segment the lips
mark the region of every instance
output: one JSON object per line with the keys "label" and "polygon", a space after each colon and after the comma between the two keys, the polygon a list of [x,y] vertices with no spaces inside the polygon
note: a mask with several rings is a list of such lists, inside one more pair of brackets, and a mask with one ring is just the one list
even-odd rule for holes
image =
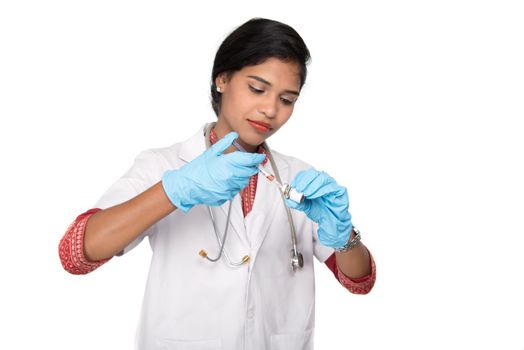
{"label": "lips", "polygon": [[271,125],[267,123],[261,122],[262,121],[247,120],[251,123],[258,125],[267,129],[272,129]]}

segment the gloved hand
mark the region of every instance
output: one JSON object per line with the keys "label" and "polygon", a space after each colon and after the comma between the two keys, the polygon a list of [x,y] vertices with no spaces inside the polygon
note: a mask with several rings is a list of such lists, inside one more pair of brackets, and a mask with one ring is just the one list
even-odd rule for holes
{"label": "gloved hand", "polygon": [[291,184],[296,190],[303,193],[305,198],[303,202],[299,204],[286,198],[286,204],[291,208],[303,211],[309,218],[318,224],[318,236],[319,240],[323,245],[335,248],[341,248],[348,242],[352,228],[351,215],[348,210],[349,205],[347,189],[337,184],[335,180],[326,173],[311,169],[299,172],[293,180]]}
{"label": "gloved hand", "polygon": [[239,135],[235,132],[230,132],[195,159],[176,170],[167,170],[162,177],[162,185],[167,196],[173,204],[184,212],[189,211],[194,205],[201,204],[212,206],[218,206],[235,196],[242,189],[247,186],[250,177],[258,172],[257,166],[266,158],[264,154],[240,152],[235,151],[224,155],[222,154],[233,142]]}

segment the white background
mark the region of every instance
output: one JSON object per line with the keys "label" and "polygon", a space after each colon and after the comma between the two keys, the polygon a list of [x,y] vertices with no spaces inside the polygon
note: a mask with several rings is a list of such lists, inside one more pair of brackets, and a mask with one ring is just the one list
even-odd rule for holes
{"label": "white background", "polygon": [[524,349],[524,257],[522,253],[524,228],[524,127],[524,12],[519,1],[370,1],[322,2],[265,1],[254,4],[244,1],[186,2],[106,1],[3,1],[0,6],[0,135],[2,243],[0,247],[1,286],[0,290],[1,349],[131,349],[151,253],[146,242],[123,258],[117,258],[88,276],[71,276],[62,270],[57,253],[58,242],[69,223],[95,203],[105,190],[127,170],[140,150],[170,145],[191,136],[201,124],[215,119],[209,104],[209,84],[213,58],[220,42],[232,29],[255,16],[272,18],[292,25],[306,41],[313,56],[308,79],[291,121],[268,142],[275,149],[307,161],[348,187],[352,214],[378,264],[378,280],[368,296],[355,296],[342,289],[325,266],[317,265],[317,312],[315,342],[318,349]]}

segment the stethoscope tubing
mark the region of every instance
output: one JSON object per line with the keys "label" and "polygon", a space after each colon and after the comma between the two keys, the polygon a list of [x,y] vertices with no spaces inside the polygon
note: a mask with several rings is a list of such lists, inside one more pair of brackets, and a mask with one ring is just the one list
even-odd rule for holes
{"label": "stethoscope tubing", "polygon": [[208,210],[211,217],[217,242],[220,249],[218,256],[215,258],[211,258],[207,255],[206,257],[209,261],[214,262],[218,261],[222,255],[224,255],[229,265],[234,266],[240,266],[244,264],[244,260],[237,262],[233,262],[229,256],[229,255],[225,249],[225,244],[227,237],[230,219],[231,210],[232,206],[232,200],[230,200],[229,203],[226,226],[225,229],[223,239],[220,238],[212,210],[210,206],[208,206]]}
{"label": "stethoscope tubing", "polygon": [[[208,208],[218,244],[220,248],[218,256],[214,258],[207,257],[207,252],[204,256],[208,261],[216,262],[224,255],[229,265],[234,266],[241,266],[249,260],[249,256],[245,256],[240,262],[233,262],[230,258],[226,248],[225,247],[230,220],[231,209],[232,205],[232,200],[230,200],[229,205],[226,225],[225,228],[223,238],[221,239],[217,229],[215,219],[211,207],[208,206]],[[290,208],[286,205],[284,196],[281,192],[281,198],[286,209],[288,221],[290,227],[292,247],[291,252],[291,264],[293,271],[297,271],[298,269],[303,267],[303,255],[298,251],[297,244],[296,232]],[[264,143],[263,146],[267,153],[276,179],[280,183],[282,183],[279,173],[267,143]],[[209,123],[204,129],[204,134],[206,145],[207,150],[211,145],[209,138],[210,132],[215,123]]]}

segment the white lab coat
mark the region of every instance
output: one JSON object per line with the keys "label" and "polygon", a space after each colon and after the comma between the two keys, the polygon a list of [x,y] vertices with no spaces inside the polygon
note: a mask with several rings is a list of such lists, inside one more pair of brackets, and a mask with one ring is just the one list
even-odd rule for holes
{"label": "white lab coat", "polygon": [[[226,247],[233,260],[238,261],[248,253],[250,262],[239,267],[231,267],[223,260],[213,263],[199,256],[198,252],[203,248],[212,256],[217,256],[218,248],[208,208],[202,205],[195,206],[187,213],[177,210],[155,224],[127,247],[123,253],[128,252],[147,235],[153,252],[137,335],[137,349],[150,350],[163,349],[176,350],[241,349],[251,350],[262,349],[313,349],[315,305],[313,255],[322,263],[333,253],[333,249],[321,245],[316,236],[316,224],[299,211],[292,210],[297,235],[298,247],[304,258],[304,267],[296,272],[292,271],[290,263],[291,237],[285,208],[277,188],[259,175],[255,200],[252,210],[244,219],[239,194],[234,198]],[[142,152],[128,172],[111,187],[95,205],[100,208],[106,208],[130,199],[159,181],[166,170],[179,168],[205,151],[203,127],[187,141],[169,147]],[[309,165],[297,159],[272,151],[283,182],[290,182],[299,170],[308,169]],[[224,230],[229,202],[219,207],[212,207],[221,236]],[[266,166],[271,169],[269,161]]]}

